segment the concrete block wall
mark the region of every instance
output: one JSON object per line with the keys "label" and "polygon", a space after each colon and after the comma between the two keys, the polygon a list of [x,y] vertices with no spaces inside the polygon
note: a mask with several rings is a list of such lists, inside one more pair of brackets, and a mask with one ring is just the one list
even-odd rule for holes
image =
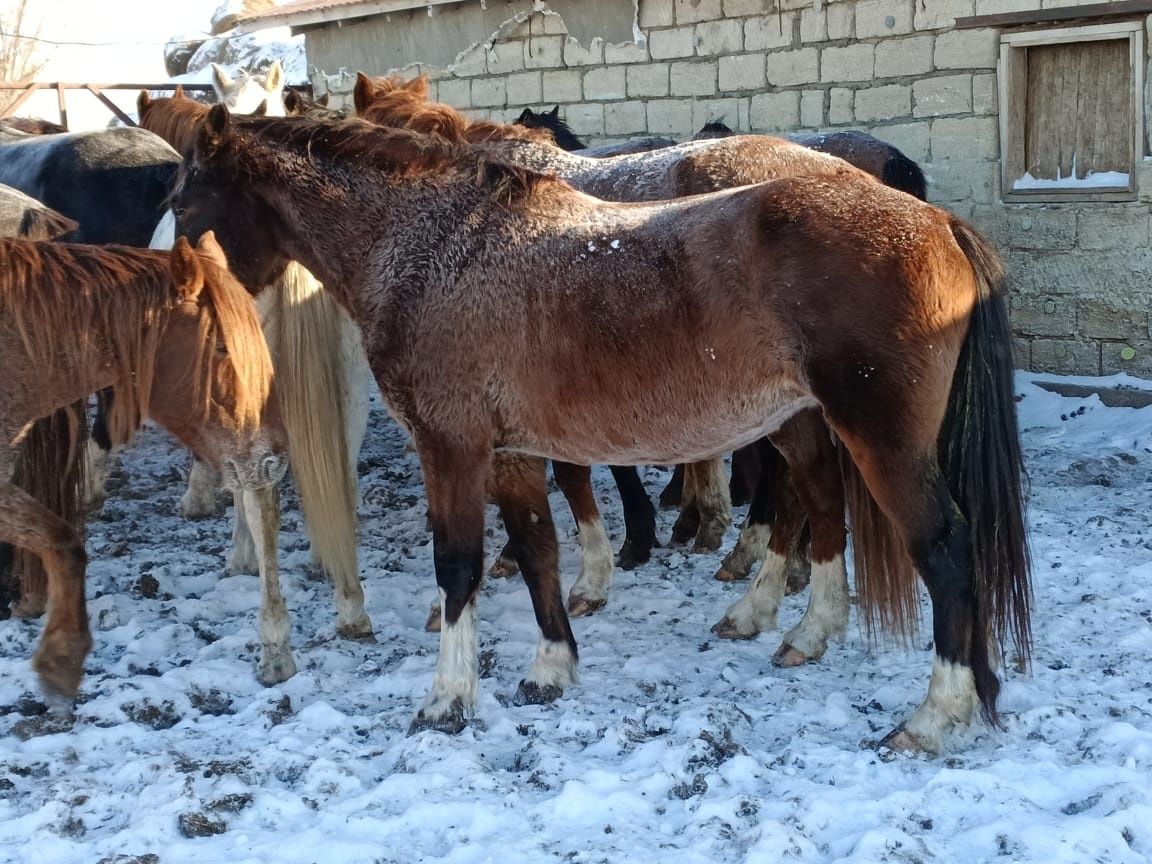
{"label": "concrete block wall", "polygon": [[[637,44],[581,43],[570,37],[559,15],[537,13],[465,53],[448,69],[418,67],[433,80],[433,96],[472,114],[510,122],[526,107],[541,110],[557,105],[574,132],[593,145],[649,134],[688,138],[707,122],[721,120],[738,131],[768,133],[841,128],[863,129],[893,144],[922,165],[931,180],[930,200],[972,220],[994,240],[1009,265],[1018,364],[1035,370],[1097,374],[1124,371],[1152,377],[1152,338],[1147,311],[1152,294],[1152,254],[1149,250],[1150,202],[1013,206],[1000,203],[997,68],[999,29],[953,30],[956,17],[1048,7],[1054,0],[639,0],[638,25],[646,38]],[[1151,168],[1140,186],[1152,194]]]}

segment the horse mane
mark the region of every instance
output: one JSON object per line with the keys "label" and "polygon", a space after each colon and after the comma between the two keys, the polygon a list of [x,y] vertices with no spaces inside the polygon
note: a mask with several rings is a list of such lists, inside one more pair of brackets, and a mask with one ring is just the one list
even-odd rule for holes
{"label": "horse mane", "polygon": [[[171,253],[126,247],[34,242],[14,237],[0,239],[0,308],[13,322],[29,357],[46,371],[57,367],[61,334],[89,341],[102,340],[110,350],[119,379],[108,421],[111,440],[127,443],[148,412],[157,356],[167,314],[183,300],[172,276]],[[213,311],[209,323],[203,324],[194,357],[188,358],[188,368],[196,377],[194,391],[203,416],[207,416],[212,394],[212,359],[219,340],[224,343],[236,373],[235,420],[243,428],[258,426],[271,388],[271,361],[250,296],[207,255],[198,254],[204,280],[200,293]]]}
{"label": "horse mane", "polygon": [[[240,118],[233,116],[233,125],[276,147],[286,147],[306,153],[309,159],[347,159],[398,177],[426,174],[440,174],[462,169],[472,170],[477,186],[491,192],[500,200],[509,201],[531,192],[551,178],[528,169],[489,159],[473,149],[457,127],[429,133],[402,128],[379,126],[360,118],[332,121],[316,120],[304,117],[280,118]],[[263,159],[257,158],[244,163],[245,172],[254,177],[260,177]]]}
{"label": "horse mane", "polygon": [[151,98],[146,90],[142,90],[137,100],[139,126],[154,133],[163,139],[183,155],[195,141],[196,133],[200,122],[207,113],[209,106],[186,97],[179,86],[172,97]]}
{"label": "horse mane", "polygon": [[354,95],[357,115],[380,126],[403,128],[418,132],[439,134],[448,140],[472,144],[504,140],[519,140],[554,145],[555,139],[549,130],[483,120],[473,120],[447,104],[428,101],[428,83],[426,75],[407,80],[399,77],[381,78],[370,78],[358,72]]}

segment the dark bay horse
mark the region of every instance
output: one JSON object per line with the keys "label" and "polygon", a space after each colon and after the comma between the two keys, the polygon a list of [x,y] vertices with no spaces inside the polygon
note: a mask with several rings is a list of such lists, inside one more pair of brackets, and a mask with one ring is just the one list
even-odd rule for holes
{"label": "dark bay horse", "polygon": [[[784,456],[810,500],[814,585],[836,586],[846,541],[842,520],[814,516],[845,509],[826,473],[826,448],[836,446],[847,470],[861,606],[884,626],[899,627],[915,607],[917,571],[931,594],[935,658],[927,698],[887,740],[891,746],[936,752],[951,729],[969,722],[977,707],[995,724],[999,686],[992,655],[1010,632],[1025,657],[1030,645],[1028,563],[1008,327],[999,261],[990,246],[961,219],[882,185],[841,161],[836,175],[794,177],[691,198],[644,205],[606,203],[525,168],[494,161],[464,142],[350,121],[235,119],[219,106],[211,110],[173,197],[179,221],[191,235],[216,228],[248,284],[267,284],[292,259],[311,269],[360,323],[373,372],[393,413],[414,436],[423,468],[444,617],[436,677],[413,728],[458,729],[474,708],[478,683],[474,601],[483,571],[484,502],[495,449],[582,464],[695,462],[768,436]],[[517,694],[519,701],[555,698],[575,677],[576,647],[560,593],[556,538],[541,474],[512,478],[497,471],[495,478],[542,635],[535,662]]]}
{"label": "dark bay horse", "polygon": [[585,143],[575,135],[565,120],[559,117],[559,105],[550,111],[542,112],[533,112],[530,108],[525,108],[514,123],[528,128],[546,130],[551,133],[553,141],[560,148],[570,152],[578,152],[584,157],[601,158],[649,151],[675,145],[677,142],[672,139],[658,136],[650,136],[632,139],[623,142],[589,148]]}
{"label": "dark bay horse", "polygon": [[[0,448],[0,539],[38,554],[47,572],[48,614],[34,664],[46,693],[70,698],[76,693],[91,640],[85,611],[84,578],[87,556],[76,528],[12,483],[13,451],[30,424],[103,387],[118,389],[108,417],[113,435],[124,441],[149,416],[227,474],[230,483],[244,490],[246,506],[263,527],[262,553],[269,556],[265,596],[270,605],[279,602],[281,622],[262,614],[265,651],[287,646],[287,621],[274,577],[276,525],[264,518],[284,468],[284,435],[271,389],[272,377],[264,340],[247,294],[227,271],[222,251],[208,233],[195,251],[182,239],[170,254],[121,247],[0,240],[0,351],[6,376],[0,387],[0,427],[8,446]],[[277,669],[286,663],[283,654],[264,658]],[[68,449],[77,447],[74,433]]]}
{"label": "dark bay horse", "polygon": [[[742,136],[689,143],[652,152],[601,159],[587,159],[538,142],[519,127],[469,119],[449,106],[428,102],[425,80],[372,79],[359,75],[354,92],[358,113],[379,124],[454,136],[471,142],[496,158],[562,178],[583,191],[606,200],[664,200],[792,176],[838,177],[851,167],[842,160],[772,136]],[[718,577],[733,571],[742,560],[745,574],[753,559],[766,564],[744,598],[733,605],[717,625],[717,633],[728,638],[747,637],[773,627],[785,585],[785,563],[798,538],[781,531],[772,535],[754,519],[748,522],[735,558],[730,558]],[[686,504],[673,530],[673,539],[683,541],[696,534],[697,549],[717,549],[732,517],[729,490],[719,458],[688,467]],[[791,666],[823,655],[829,636],[844,630],[848,617],[846,571],[833,587],[814,591],[803,620],[784,637],[777,661]],[[570,592],[569,611],[584,611],[604,605],[609,579],[596,577],[612,568],[586,566]],[[828,478],[835,473],[834,454],[826,449]],[[818,518],[829,518],[842,525],[842,515],[826,510]],[[568,482],[581,487],[590,482],[586,473]],[[757,518],[768,512],[766,506],[751,508]],[[767,490],[779,488],[768,480]]]}

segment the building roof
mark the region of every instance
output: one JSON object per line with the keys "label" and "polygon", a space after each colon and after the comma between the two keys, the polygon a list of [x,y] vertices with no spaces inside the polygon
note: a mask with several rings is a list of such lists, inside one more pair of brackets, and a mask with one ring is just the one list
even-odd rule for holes
{"label": "building roof", "polygon": [[261,11],[242,16],[238,19],[237,28],[241,33],[282,26],[301,27],[357,18],[461,2],[463,0],[292,0],[286,3]]}

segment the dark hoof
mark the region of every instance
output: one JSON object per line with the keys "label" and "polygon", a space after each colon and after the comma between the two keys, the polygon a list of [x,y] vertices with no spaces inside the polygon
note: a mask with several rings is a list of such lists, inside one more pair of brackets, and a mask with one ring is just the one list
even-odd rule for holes
{"label": "dark hoof", "polygon": [[724,531],[717,532],[706,530],[699,533],[693,547],[693,553],[698,554],[711,553],[717,551],[721,547],[724,535]]}
{"label": "dark hoof", "polygon": [[441,607],[437,604],[433,604],[429,612],[425,625],[426,632],[433,632],[437,633],[441,631],[442,617],[442,612]]}
{"label": "dark hoof", "polygon": [[426,716],[423,709],[413,718],[408,730],[408,736],[424,731],[435,731],[450,735],[460,734],[467,727],[467,720],[462,702],[457,698],[452,703],[449,709],[441,716],[433,718]]}
{"label": "dark hoof", "polygon": [[630,570],[647,563],[651,560],[651,551],[654,543],[644,543],[636,542],[631,539],[626,539],[621,548],[617,560],[617,566],[623,570]]}
{"label": "dark hoof", "polygon": [[368,620],[366,616],[361,620],[349,625],[337,626],[337,635],[341,638],[346,640],[367,643],[376,643],[377,640],[374,634],[370,620]]}
{"label": "dark hoof", "polygon": [[935,749],[927,746],[916,736],[908,732],[902,724],[884,737],[877,745],[877,749],[886,749],[893,752],[909,756],[929,756],[937,754]]}
{"label": "dark hoof", "polygon": [[536,705],[544,705],[553,703],[563,695],[563,689],[555,685],[546,685],[542,686],[526,680],[522,680],[513,699],[513,704],[517,706]]}
{"label": "dark hoof", "polygon": [[792,646],[784,643],[777,650],[773,656],[772,661],[775,666],[782,668],[792,668],[801,666],[808,662],[810,658]]}
{"label": "dark hoof", "polygon": [[597,598],[593,599],[582,597],[574,596],[569,598],[567,605],[567,610],[570,617],[583,617],[593,613],[605,607],[607,601],[603,598]]}
{"label": "dark hoof", "polygon": [[741,571],[738,569],[733,569],[726,566],[721,566],[714,576],[715,581],[728,582],[744,581],[748,579],[749,575],[749,571]]}
{"label": "dark hoof", "polygon": [[695,537],[699,529],[700,522],[699,517],[686,510],[677,520],[673,527],[672,534],[672,543],[682,545],[687,543]]}
{"label": "dark hoof", "polygon": [[727,617],[718,622],[711,628],[711,632],[720,638],[730,640],[750,640],[755,638],[759,633],[745,633],[738,629]]}

